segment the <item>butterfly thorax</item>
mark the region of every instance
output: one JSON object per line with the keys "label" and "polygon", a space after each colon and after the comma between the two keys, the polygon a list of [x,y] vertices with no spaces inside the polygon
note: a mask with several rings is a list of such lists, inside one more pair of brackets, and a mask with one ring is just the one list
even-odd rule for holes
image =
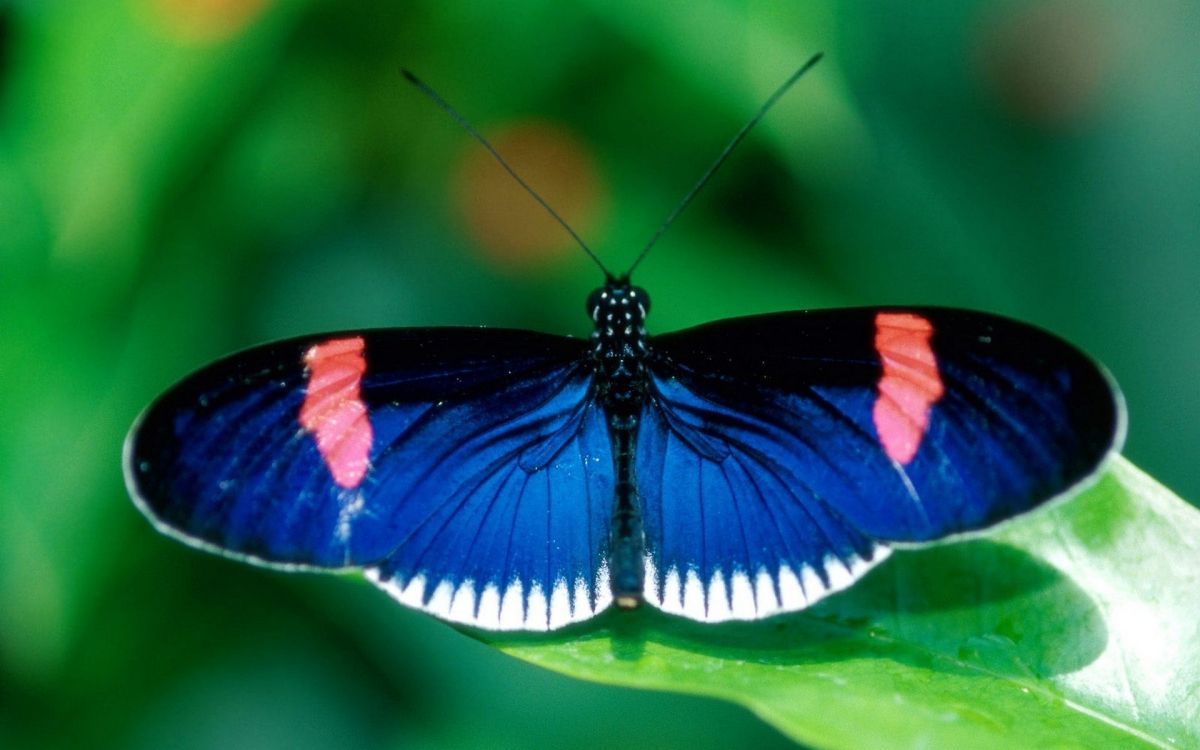
{"label": "butterfly thorax", "polygon": [[592,338],[598,396],[612,422],[614,418],[619,421],[630,420],[629,428],[635,427],[645,391],[645,359],[647,355],[645,320],[649,307],[649,297],[643,289],[618,281],[611,281],[603,287],[594,291],[588,299],[588,311],[594,323]]}
{"label": "butterfly thorax", "polygon": [[588,310],[595,326],[592,336],[597,396],[605,411],[614,452],[615,502],[609,558],[610,582],[614,599],[620,607],[630,608],[640,604],[644,570],[644,536],[634,474],[637,427],[647,389],[645,362],[648,351],[644,323],[651,302],[646,292],[623,281],[611,281],[603,287],[594,291],[588,301]]}

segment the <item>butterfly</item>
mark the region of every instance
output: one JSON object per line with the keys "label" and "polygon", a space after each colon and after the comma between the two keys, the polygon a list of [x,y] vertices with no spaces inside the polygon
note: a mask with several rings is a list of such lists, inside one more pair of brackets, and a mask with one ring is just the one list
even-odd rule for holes
{"label": "butterfly", "polygon": [[[252,348],[198,370],[153,402],[131,429],[123,455],[129,492],[157,528],[194,546],[282,569],[357,570],[400,602],[444,619],[485,629],[550,630],[590,618],[610,607],[651,606],[698,621],[755,619],[801,609],[856,581],[897,546],[928,543],[989,527],[1068,493],[1094,477],[1123,438],[1124,412],[1120,394],[1108,373],[1073,346],[1033,326],[986,313],[933,307],[893,307],[787,312],[722,320],[671,333],[648,335],[649,294],[630,281],[630,272],[606,277],[585,303],[594,328],[588,340],[517,330],[478,328],[391,328],[306,336]],[[704,176],[697,190],[762,114],[817,58],[812,59],[773,95]],[[426,90],[484,145],[492,148],[440,98]]]}

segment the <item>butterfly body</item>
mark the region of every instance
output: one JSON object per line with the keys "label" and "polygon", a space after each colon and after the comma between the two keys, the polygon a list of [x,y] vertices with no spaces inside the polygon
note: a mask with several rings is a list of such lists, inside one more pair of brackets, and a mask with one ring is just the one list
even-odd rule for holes
{"label": "butterfly body", "polygon": [[589,295],[588,306],[594,326],[592,335],[597,395],[604,408],[614,455],[615,492],[611,558],[609,564],[614,599],[619,606],[630,609],[640,602],[644,576],[644,539],[635,473],[636,446],[639,418],[644,408],[647,391],[646,363],[649,353],[645,323],[650,304],[649,297],[645,290],[611,278],[606,285]]}
{"label": "butterfly body", "polygon": [[628,608],[642,602],[696,620],[750,619],[803,608],[859,578],[898,544],[925,543],[984,528],[1027,511],[1093,477],[1124,433],[1121,399],[1105,372],[1064,341],[1030,326],[983,313],[935,308],[822,310],[734,318],[656,337],[645,334],[645,291],[610,283],[588,302],[595,329],[590,342],[524,331],[461,328],[385,329],[304,337],[252,349],[205,367],[161,396],[134,426],[126,446],[126,474],[134,499],[161,530],[199,547],[281,568],[358,569],[400,601],[450,620],[485,628],[547,630],[589,618],[614,603]]}

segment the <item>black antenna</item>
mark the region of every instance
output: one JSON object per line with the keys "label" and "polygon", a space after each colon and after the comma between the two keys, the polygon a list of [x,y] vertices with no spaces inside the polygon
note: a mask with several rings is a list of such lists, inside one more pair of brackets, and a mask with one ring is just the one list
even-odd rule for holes
{"label": "black antenna", "polygon": [[738,132],[696,184],[685,196],[656,232],[621,279],[628,279],[632,273],[668,228],[690,203],[754,126],[758,123],[773,106],[798,80],[802,76],[822,59],[824,53],[820,52],[814,55],[794,73],[770,96],[746,125]]}
{"label": "black antenna", "polygon": [[596,255],[562,217],[522,178],[484,137],[456,110],[429,86],[407,69],[400,69],[406,80],[429,98],[452,118],[490,153],[516,182],[544,208],[569,234],[583,250],[599,267],[607,278],[611,279],[612,275]]}

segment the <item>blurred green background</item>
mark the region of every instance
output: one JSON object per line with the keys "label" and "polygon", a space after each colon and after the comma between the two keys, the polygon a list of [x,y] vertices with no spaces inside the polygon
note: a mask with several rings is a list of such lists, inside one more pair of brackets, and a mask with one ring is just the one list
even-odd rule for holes
{"label": "blurred green background", "polygon": [[1127,455],[1189,500],[1200,499],[1200,64],[1198,3],[873,1],[832,3],[493,0],[389,3],[249,0],[127,0],[0,4],[0,562],[0,746],[117,748],[530,747],[769,748],[787,743],[741,710],[708,701],[580,684],[513,661],[360,585],[331,578],[272,574],[194,552],[153,533],[125,496],[118,457],[126,428],[149,399],[194,367],[240,346],[317,330],[383,325],[490,324],[586,335],[583,300],[600,275],[447,117],[400,80],[399,66],[415,69],[485,131],[618,271],[766,95],[815,50],[829,55],[763,123],[638,271],[655,300],[651,329],[663,331],[727,315],[840,304],[937,303],[1001,311],[1058,331],[1106,362],[1123,386],[1132,413]]}

